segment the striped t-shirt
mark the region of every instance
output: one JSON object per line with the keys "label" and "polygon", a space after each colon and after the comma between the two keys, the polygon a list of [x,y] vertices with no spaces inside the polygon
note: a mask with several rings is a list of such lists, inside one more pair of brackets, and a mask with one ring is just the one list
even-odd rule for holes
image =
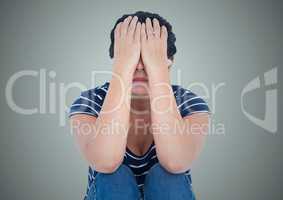
{"label": "striped t-shirt", "polygon": [[[97,118],[101,109],[110,84],[109,82],[105,82],[104,84],[88,90],[81,92],[81,94],[73,103],[70,107],[69,117],[76,114],[85,114],[95,116]],[[140,191],[143,198],[143,186],[145,179],[145,177],[149,170],[155,163],[159,162],[156,154],[154,141],[150,147],[144,155],[140,156],[136,155],[127,148],[124,157],[123,163],[130,167],[134,174]],[[209,108],[207,104],[202,98],[198,96],[194,93],[189,90],[184,88],[179,85],[171,85],[172,87],[178,108],[179,111],[182,117],[195,113],[204,112],[210,112]],[[85,195],[85,199],[86,199],[89,189],[92,183],[95,179],[97,173],[94,168],[89,167],[88,178],[88,185],[87,190]],[[187,170],[185,173],[191,181],[191,170]]]}

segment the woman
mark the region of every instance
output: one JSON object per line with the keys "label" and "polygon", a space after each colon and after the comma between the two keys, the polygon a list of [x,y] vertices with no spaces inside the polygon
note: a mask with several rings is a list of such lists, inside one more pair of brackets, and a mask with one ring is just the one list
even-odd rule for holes
{"label": "woman", "polygon": [[83,92],[74,102],[70,108],[71,125],[82,153],[89,165],[88,187],[85,199],[111,200],[136,200],[140,199],[153,200],[190,200],[195,198],[192,188],[190,169],[193,162],[199,154],[207,132],[209,117],[209,109],[205,101],[191,91],[170,83],[169,69],[173,62],[173,56],[176,52],[175,41],[175,36],[169,23],[157,14],[139,11],[133,14],[125,15],[118,19],[111,33],[110,57],[114,59],[111,80],[101,85]]}

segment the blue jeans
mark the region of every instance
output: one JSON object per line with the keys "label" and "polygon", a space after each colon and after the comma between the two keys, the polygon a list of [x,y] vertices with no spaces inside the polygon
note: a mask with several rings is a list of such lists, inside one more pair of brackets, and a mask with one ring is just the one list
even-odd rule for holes
{"label": "blue jeans", "polygon": [[[193,192],[190,179],[183,173],[175,174],[171,173],[166,170],[158,163],[157,163],[151,167],[145,179],[144,188],[144,200],[195,200],[195,196]],[[128,166],[122,163],[115,172],[111,173],[97,173],[93,182],[90,187],[86,200],[138,200],[142,199],[136,181],[134,174]]]}

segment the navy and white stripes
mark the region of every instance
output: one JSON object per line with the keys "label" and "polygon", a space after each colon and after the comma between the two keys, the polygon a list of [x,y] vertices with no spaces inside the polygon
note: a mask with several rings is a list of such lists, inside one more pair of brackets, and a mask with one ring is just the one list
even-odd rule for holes
{"label": "navy and white stripes", "polygon": [[73,103],[70,107],[69,116],[69,117],[75,114],[85,114],[92,115],[98,117],[100,111],[106,95],[109,84],[109,82],[107,82],[101,86],[96,87],[93,89],[91,89],[81,92],[81,94]]}
{"label": "navy and white stripes", "polygon": [[[110,83],[106,81],[103,85],[81,92],[81,94],[73,103],[70,107],[69,117],[76,114],[85,114],[95,116],[97,118],[101,109]],[[130,167],[134,174],[139,188],[143,197],[143,187],[146,175],[147,175],[148,171],[158,160],[155,149],[155,145],[153,141],[150,147],[144,155],[140,156],[136,155],[127,148],[124,157],[123,163]],[[190,115],[194,113],[205,112],[210,112],[209,108],[206,102],[200,97],[195,94],[189,90],[182,87],[178,85],[171,85],[176,101],[178,109],[182,117]],[[97,172],[89,166],[88,179],[88,187],[86,193],[87,194],[90,186],[95,179]],[[186,171],[186,176],[191,180],[190,170]]]}

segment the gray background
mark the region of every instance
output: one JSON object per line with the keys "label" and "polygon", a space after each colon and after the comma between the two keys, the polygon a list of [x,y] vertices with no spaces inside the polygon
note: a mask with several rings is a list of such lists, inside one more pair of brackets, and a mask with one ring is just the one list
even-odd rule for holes
{"label": "gray background", "polygon": [[[0,199],[81,199],[86,189],[87,179],[87,166],[78,150],[68,125],[61,126],[59,122],[59,108],[54,115],[49,113],[43,114],[25,115],[17,114],[9,108],[5,98],[5,89],[7,81],[12,75],[21,70],[36,70],[43,69],[56,71],[56,77],[47,81],[56,83],[56,90],[60,84],[79,82],[91,88],[90,72],[94,70],[112,70],[111,61],[108,56],[109,34],[115,20],[123,14],[142,10],[155,12],[166,18],[172,24],[177,37],[177,53],[174,66],[171,71],[172,81],[176,83],[178,70],[182,71],[182,85],[186,86],[195,81],[200,82],[211,88],[212,85],[224,82],[225,86],[217,92],[213,117],[214,123],[224,123],[226,134],[209,136],[205,147],[198,161],[194,162],[192,179],[195,191],[200,200],[236,200],[240,199],[253,200],[267,199],[278,200],[282,199],[282,131],[282,107],[278,106],[278,130],[276,134],[272,134],[257,126],[247,119],[241,111],[240,102],[240,92],[249,81],[259,75],[262,81],[263,73],[278,66],[278,80],[281,81],[282,56],[283,48],[282,13],[283,7],[281,1],[232,1],[228,0],[202,1],[87,1],[61,0],[39,1],[33,0],[20,1],[9,0],[0,2],[0,61],[1,71],[0,75],[1,91],[0,105],[1,109],[0,167]],[[14,97],[17,104],[26,108],[37,107],[39,95],[38,78],[24,77],[14,87]],[[266,88],[261,88],[250,95],[246,102],[247,111],[262,119],[265,111],[264,92]],[[68,91],[66,104],[69,105],[79,93],[78,89]],[[102,83],[104,77],[100,77],[97,83]],[[212,106],[212,98],[206,100]],[[59,101],[59,93],[57,89],[57,101]],[[275,88],[280,86],[279,81]]]}

